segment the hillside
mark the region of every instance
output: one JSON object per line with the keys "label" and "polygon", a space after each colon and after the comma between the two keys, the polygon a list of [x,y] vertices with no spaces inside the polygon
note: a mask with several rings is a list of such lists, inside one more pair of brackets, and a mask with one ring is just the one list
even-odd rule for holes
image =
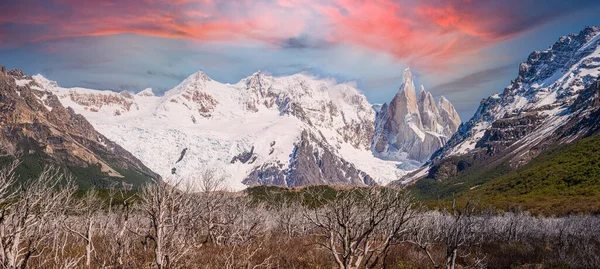
{"label": "hillside", "polygon": [[36,176],[46,167],[51,166],[57,167],[74,177],[81,188],[95,187],[104,188],[114,184],[138,187],[146,182],[161,178],[132,155],[121,147],[96,131],[92,125],[81,115],[76,113],[70,108],[64,108],[53,93],[42,90],[38,84],[33,81],[32,77],[26,75],[20,70],[7,71],[0,65],[0,127],[2,131],[0,135],[0,162],[3,166],[15,160],[21,161],[16,173],[23,181]]}
{"label": "hillside", "polygon": [[578,213],[600,213],[600,133],[566,145],[558,146],[545,152],[526,165],[510,173],[504,164],[495,165],[476,173],[463,173],[452,179],[440,182],[432,179],[423,179],[409,189],[420,198],[432,205],[437,200],[448,201],[454,193],[458,198],[470,197],[480,200],[484,206],[489,206],[502,210],[511,210],[517,206],[535,213],[559,214]]}

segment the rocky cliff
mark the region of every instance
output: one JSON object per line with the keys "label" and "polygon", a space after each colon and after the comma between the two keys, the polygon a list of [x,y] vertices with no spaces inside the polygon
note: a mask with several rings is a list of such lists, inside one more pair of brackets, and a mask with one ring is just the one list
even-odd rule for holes
{"label": "rocky cliff", "polygon": [[90,123],[81,115],[76,113],[73,109],[64,107],[57,96],[50,92],[45,90],[30,77],[25,75],[19,70],[12,70],[7,72],[2,66],[0,73],[0,127],[2,131],[0,135],[0,148],[4,161],[19,159],[21,163],[20,170],[31,176],[45,165],[54,165],[60,167],[76,177],[80,186],[85,187],[93,186],[104,187],[114,183],[139,185],[143,183],[160,177],[145,166],[136,158],[121,147],[96,131]]}

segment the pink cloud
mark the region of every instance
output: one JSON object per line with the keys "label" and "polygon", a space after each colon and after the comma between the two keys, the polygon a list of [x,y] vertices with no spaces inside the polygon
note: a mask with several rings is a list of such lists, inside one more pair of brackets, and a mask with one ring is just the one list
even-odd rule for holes
{"label": "pink cloud", "polygon": [[[491,0],[472,1],[432,0],[408,1],[382,0],[235,0],[228,1],[210,0],[140,0],[115,0],[101,1],[51,0],[43,6],[33,0],[9,0],[5,3],[0,3],[0,32],[6,33],[1,40],[11,40],[11,44],[20,44],[72,37],[109,35],[129,33],[167,38],[177,38],[206,41],[255,41],[273,44],[300,36],[306,36],[336,44],[347,44],[390,54],[398,58],[417,65],[426,62],[428,68],[442,69],[463,56],[476,57],[476,52],[515,36],[527,30],[527,14],[512,13],[510,3],[502,6]],[[32,28],[31,32],[5,30],[8,24]]]}

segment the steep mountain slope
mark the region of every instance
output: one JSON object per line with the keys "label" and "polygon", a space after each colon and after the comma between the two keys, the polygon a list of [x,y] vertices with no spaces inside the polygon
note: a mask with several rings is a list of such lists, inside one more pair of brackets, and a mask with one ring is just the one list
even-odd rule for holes
{"label": "steep mountain slope", "polygon": [[6,72],[5,68],[0,66],[0,127],[3,131],[0,135],[0,149],[3,163],[16,159],[22,162],[18,170],[19,174],[25,178],[33,176],[48,164],[58,166],[72,173],[77,179],[81,187],[87,187],[91,186],[104,187],[114,183],[125,183],[139,185],[150,180],[158,179],[159,177],[128,152],[96,131],[84,117],[75,113],[72,109],[63,107],[55,95],[42,89],[30,76],[25,76],[21,70],[13,70]]}
{"label": "steep mountain slope", "polygon": [[131,152],[151,168],[169,180],[196,180],[205,169],[213,169],[225,177],[229,188],[235,190],[244,188],[248,185],[269,184],[292,186],[315,184],[360,185],[385,184],[404,175],[405,171],[397,168],[403,163],[396,161],[385,161],[374,157],[370,149],[374,130],[375,113],[365,97],[349,84],[338,84],[329,80],[320,80],[301,74],[285,77],[272,77],[258,72],[234,84],[221,84],[200,72],[192,75],[163,96],[155,96],[149,88],[135,95],[125,92],[119,93],[78,88],[65,89],[40,76],[33,77],[45,89],[54,93],[63,104],[84,115],[101,132]]}
{"label": "steep mountain slope", "polygon": [[[461,173],[456,177],[449,178],[441,182],[430,179],[422,179],[409,188],[419,197],[424,200],[431,200],[474,197],[480,200],[484,207],[489,206],[504,210],[519,207],[535,213],[554,214],[593,213],[599,213],[600,203],[600,134],[597,129],[589,136],[564,144],[559,144],[551,146],[525,165],[515,170],[511,170],[506,164],[491,167],[479,166],[475,171],[470,169]],[[600,121],[600,80],[594,87],[595,95],[590,99],[597,103],[590,112],[589,120]],[[580,96],[584,95],[583,91]]]}
{"label": "steep mountain slope", "polygon": [[483,197],[484,202],[500,208],[508,208],[512,206],[519,206],[533,211],[559,214],[578,213],[600,213],[600,135],[597,134],[542,153],[528,164],[519,169],[472,190],[468,195],[479,197]]}
{"label": "steep mountain slope", "polygon": [[436,106],[433,96],[422,87],[417,98],[412,72],[407,68],[404,74],[403,83],[390,104],[384,104],[379,110],[376,121],[375,134],[372,147],[374,152],[379,156],[386,159],[401,160],[407,159],[412,160],[416,168],[426,161],[437,150],[442,147],[457,129],[461,121],[459,115],[449,101],[442,96]]}
{"label": "steep mountain slope", "polygon": [[[598,85],[596,81],[600,75],[600,29],[596,27],[587,27],[579,33],[562,37],[546,51],[536,51],[529,55],[528,60],[520,65],[518,77],[500,94],[496,94],[482,101],[480,106],[472,119],[462,125],[445,146],[434,154],[428,165],[421,170],[403,179],[403,185],[424,176],[439,181],[450,180],[459,189],[468,189],[484,183],[484,179],[491,179],[510,172],[526,164],[541,153],[558,145],[570,143],[584,137],[597,133],[600,128],[598,122]],[[417,185],[433,188],[435,184],[418,183]],[[468,178],[480,178],[472,181]]]}

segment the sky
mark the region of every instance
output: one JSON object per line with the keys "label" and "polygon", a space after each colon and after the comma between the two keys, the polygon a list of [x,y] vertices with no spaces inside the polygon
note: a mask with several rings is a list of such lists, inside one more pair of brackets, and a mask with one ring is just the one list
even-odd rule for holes
{"label": "sky", "polygon": [[453,103],[464,122],[471,117],[482,98],[503,90],[517,74],[518,66],[532,51],[546,49],[563,35],[577,33],[587,25],[600,25],[600,0],[379,0],[175,0],[43,0],[1,0],[0,5],[0,64],[10,68],[21,68],[28,74],[41,74],[64,87],[82,87],[99,89],[139,91],[151,86],[157,95],[175,86],[192,73],[202,71],[219,82],[234,83],[260,70],[275,76],[305,73],[324,78],[334,78],[339,82],[354,82],[372,103],[389,102],[400,86],[404,69],[409,66],[417,83],[421,84],[437,98],[443,95]]}

